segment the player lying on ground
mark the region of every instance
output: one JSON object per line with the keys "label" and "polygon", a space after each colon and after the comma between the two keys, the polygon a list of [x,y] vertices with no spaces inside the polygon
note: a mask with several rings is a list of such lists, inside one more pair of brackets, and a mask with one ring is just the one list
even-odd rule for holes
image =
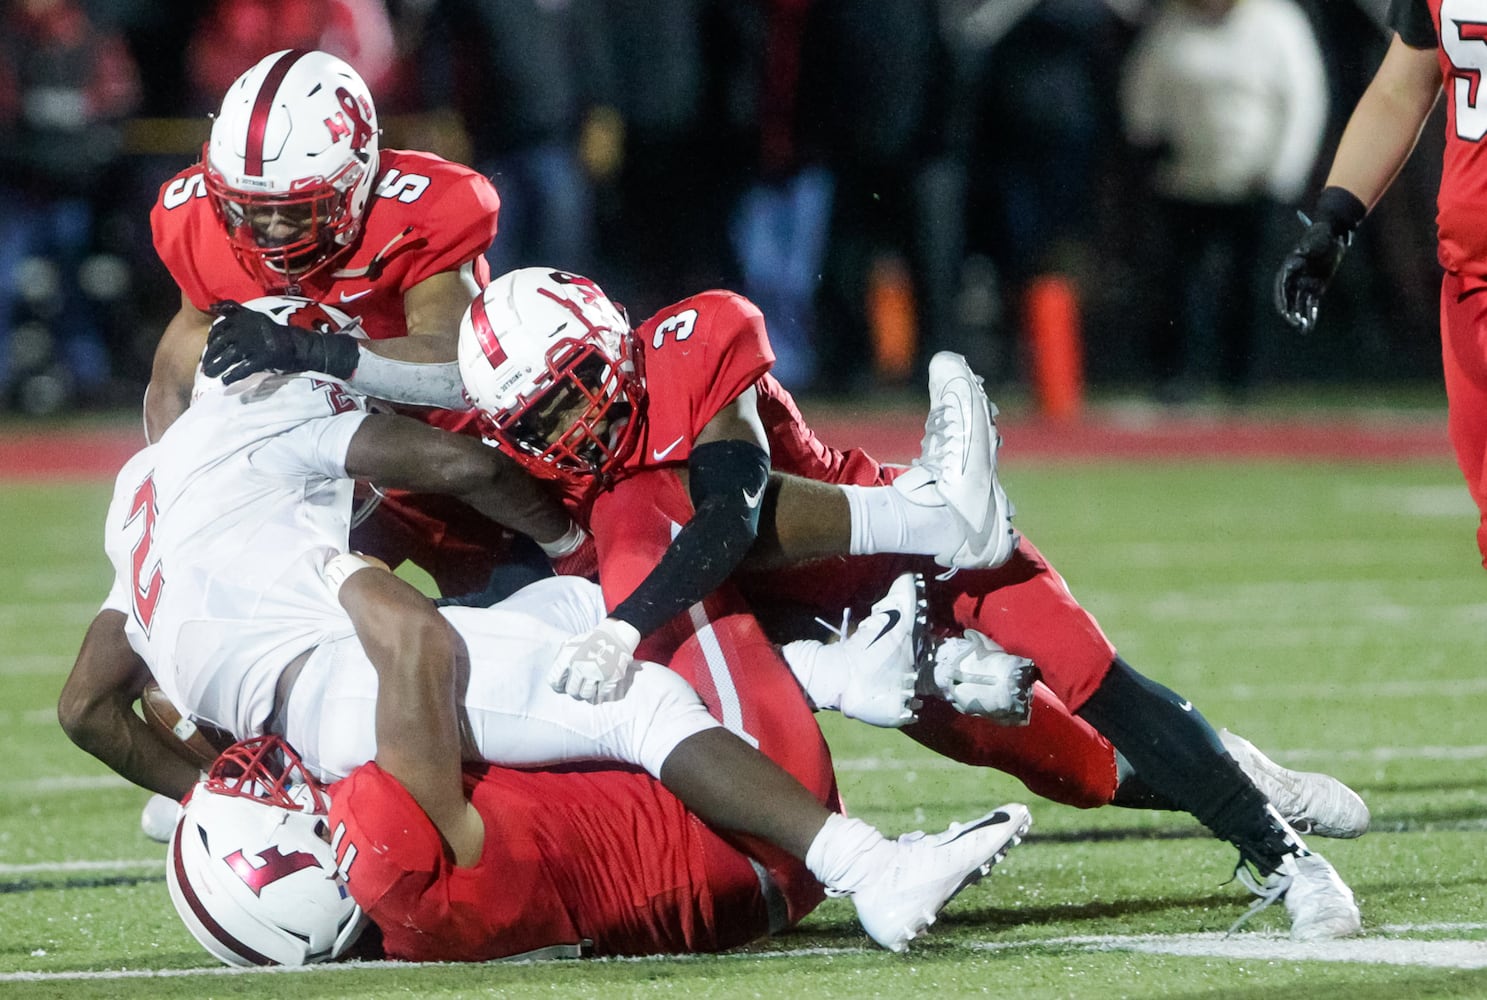
{"label": "player lying on ground", "polygon": [[[719,950],[778,931],[804,916],[820,898],[819,889],[800,900],[786,899],[770,871],[704,825],[653,779],[633,772],[591,769],[523,772],[485,766],[462,765],[452,669],[428,669],[451,658],[430,657],[429,644],[408,642],[411,633],[450,637],[448,625],[418,593],[383,570],[362,570],[348,576],[339,594],[379,667],[375,759],[327,789],[329,803],[312,793],[282,794],[284,764],[264,773],[273,756],[256,742],[229,750],[189,798],[171,848],[171,896],[192,933],[213,953],[234,964],[264,959],[292,965],[344,951],[360,907],[379,926],[386,955],[407,960],[478,961],[517,955],[635,954]],[[302,850],[302,867],[279,867],[272,878],[233,859],[281,855]],[[894,865],[880,843],[872,863]],[[900,867],[899,893],[912,878]],[[314,838],[317,828],[329,838],[329,847]],[[774,707],[789,715],[789,699]],[[337,893],[343,880],[352,900]]]}
{"label": "player lying on ground", "polygon": [[[338,779],[375,756],[379,677],[321,574],[344,547],[349,527],[351,473],[436,489],[460,465],[437,460],[475,450],[465,464],[505,464],[490,449],[403,418],[367,414],[365,398],[326,376],[260,376],[227,389],[210,381],[160,441],[137,454],[121,469],[107,519],[106,547],[116,571],[115,585],[89,631],[58,711],[70,735],[127,777],[167,794],[185,794],[184,761],[157,759],[158,746],[132,739],[140,722],[107,715],[141,690],[142,663],[175,705],[238,736],[280,733],[298,748],[310,772],[322,780]],[[713,719],[681,677],[657,664],[644,664],[628,680],[627,698],[597,707],[565,697],[541,682],[548,665],[567,637],[592,628],[604,615],[596,587],[575,577],[540,582],[497,608],[445,608],[438,628],[418,627],[408,639],[412,658],[441,662],[449,705],[425,698],[419,713],[458,712],[463,756],[524,767],[593,759],[642,766],[713,826],[759,838],[800,863],[827,887],[854,896],[865,928],[883,946],[901,951],[951,895],[991,865],[1026,825],[1026,810],[1013,806],[920,846],[900,845],[909,875],[882,868],[881,838],[869,828],[830,819],[832,780],[824,743],[792,775]],[[473,497],[488,505],[499,499],[487,473]],[[804,882],[808,877],[783,866],[777,882]]]}
{"label": "player lying on ground", "polygon": [[[922,457],[908,470],[888,468],[861,451],[838,452],[817,439],[770,371],[772,356],[762,315],[749,301],[715,290],[683,299],[635,327],[590,279],[551,269],[529,268],[498,277],[474,302],[462,325],[460,351],[467,392],[485,414],[488,433],[514,458],[570,487],[570,510],[594,535],[609,616],[593,633],[572,643],[553,680],[575,695],[602,695],[624,678],[631,653],[685,655],[719,604],[744,599],[758,612],[782,598],[826,611],[867,600],[905,568],[934,569],[923,557],[850,558],[871,552],[930,553],[952,571],[930,585],[929,612],[940,629],[985,637],[998,648],[1034,661],[1051,694],[1036,703],[1027,729],[995,727],[946,707],[956,695],[927,675],[924,708],[911,736],[959,760],[1003,766],[1043,795],[1088,806],[1112,800],[1117,772],[1089,751],[1095,730],[1113,743],[1147,789],[1147,802],[1190,812],[1260,871],[1271,899],[1284,890],[1294,937],[1306,939],[1352,935],[1361,924],[1351,893],[1327,862],[1311,851],[1239,766],[1191,703],[1130,668],[1037,548],[1011,530],[1009,505],[995,475],[999,436],[978,380],[958,356],[940,354],[930,361],[931,406]],[[1332,830],[1356,835],[1368,825],[1362,801],[1334,782]],[[763,509],[772,535],[762,540],[781,565],[751,579],[730,580],[758,539]],[[963,529],[947,539],[932,518],[949,508]],[[1083,801],[1062,784],[1072,777],[1089,790]]]}

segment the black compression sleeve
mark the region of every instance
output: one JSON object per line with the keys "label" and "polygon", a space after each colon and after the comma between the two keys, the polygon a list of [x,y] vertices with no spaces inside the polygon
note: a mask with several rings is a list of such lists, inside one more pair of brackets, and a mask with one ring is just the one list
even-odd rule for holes
{"label": "black compression sleeve", "polygon": [[616,608],[610,616],[628,622],[645,636],[720,586],[743,560],[757,536],[760,507],[770,471],[769,454],[754,444],[737,440],[711,442],[694,450],[689,458],[689,489],[695,512],[690,521],[683,526],[657,565],[628,598]]}

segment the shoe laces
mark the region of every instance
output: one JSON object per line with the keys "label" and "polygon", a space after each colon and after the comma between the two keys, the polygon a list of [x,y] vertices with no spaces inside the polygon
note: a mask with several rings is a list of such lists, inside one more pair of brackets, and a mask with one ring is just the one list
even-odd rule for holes
{"label": "shoe laces", "polygon": [[913,460],[912,464],[924,467],[938,477],[943,471],[939,459],[948,445],[948,405],[942,405],[931,410],[926,419],[924,436],[921,440],[920,455]]}
{"label": "shoe laces", "polygon": [[1267,876],[1260,876],[1257,871],[1252,871],[1247,860],[1241,858],[1230,881],[1238,881],[1259,898],[1227,929],[1225,937],[1232,935],[1252,919],[1255,915],[1269,907],[1282,898],[1292,885],[1293,877],[1278,870]]}
{"label": "shoe laces", "polygon": [[819,625],[837,641],[845,640],[851,632],[851,608],[843,608],[840,626],[836,626],[819,616],[814,618],[815,623]]}

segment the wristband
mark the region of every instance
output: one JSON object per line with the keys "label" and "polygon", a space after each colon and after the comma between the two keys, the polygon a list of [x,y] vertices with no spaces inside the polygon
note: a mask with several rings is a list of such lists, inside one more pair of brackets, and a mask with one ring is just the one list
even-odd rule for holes
{"label": "wristband", "polygon": [[1336,237],[1349,237],[1361,224],[1367,214],[1367,207],[1353,193],[1342,187],[1331,186],[1326,188],[1319,194],[1313,210],[1313,221],[1326,223]]}
{"label": "wristband", "polygon": [[362,569],[377,568],[378,564],[354,553],[341,553],[328,560],[322,572],[324,577],[334,596],[339,600],[339,593],[346,580]]}
{"label": "wristband", "polygon": [[567,531],[557,539],[547,542],[537,541],[538,545],[549,559],[557,559],[570,555],[578,550],[587,538],[587,533],[575,522],[570,521]]}

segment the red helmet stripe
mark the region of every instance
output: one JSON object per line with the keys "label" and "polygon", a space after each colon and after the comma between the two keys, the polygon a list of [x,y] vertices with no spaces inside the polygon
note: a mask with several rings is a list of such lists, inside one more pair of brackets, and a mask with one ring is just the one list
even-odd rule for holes
{"label": "red helmet stripe", "polygon": [[508,361],[508,356],[499,341],[487,313],[483,292],[473,300],[471,316],[473,329],[484,354],[494,368]]}
{"label": "red helmet stripe", "polygon": [[256,97],[249,119],[245,158],[245,175],[262,176],[264,143],[269,117],[278,90],[289,70],[300,58],[308,54],[308,50],[288,50],[269,69]]}

